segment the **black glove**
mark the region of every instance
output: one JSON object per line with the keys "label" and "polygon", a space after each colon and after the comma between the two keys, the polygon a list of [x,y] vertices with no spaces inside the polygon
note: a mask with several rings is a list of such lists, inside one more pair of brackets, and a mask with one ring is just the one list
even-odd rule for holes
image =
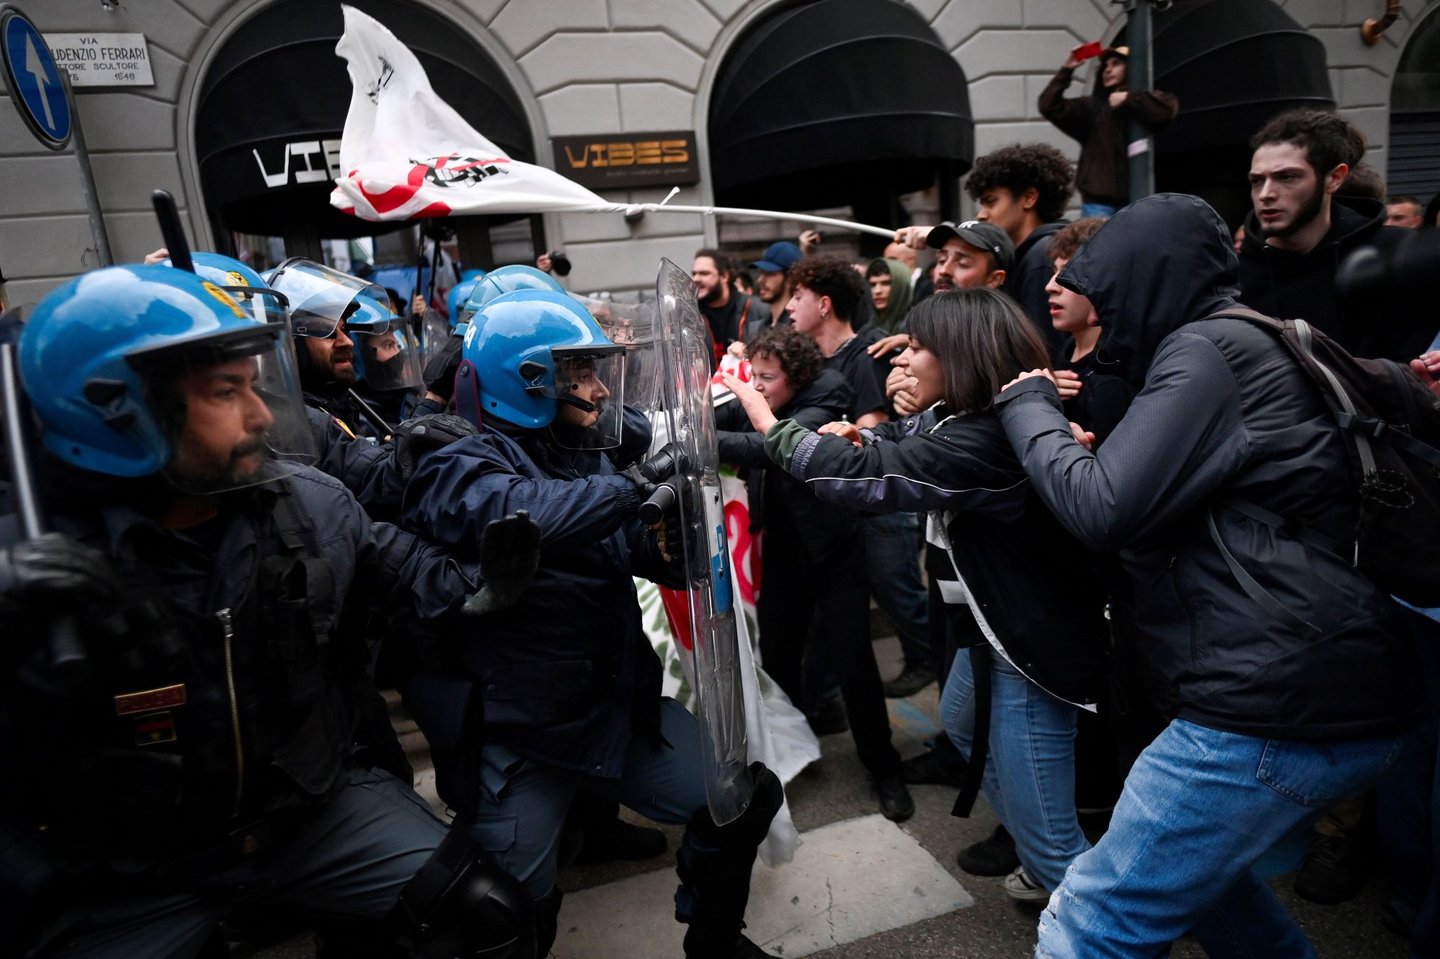
{"label": "black glove", "polygon": [[47,533],[35,539],[0,549],[0,602],[16,607],[39,601],[110,599],[117,595],[116,577],[108,558],[96,549],[80,544],[59,533]]}
{"label": "black glove", "polygon": [[540,527],[529,518],[527,511],[521,510],[502,519],[490,522],[482,533],[480,548],[480,574],[484,583],[477,592],[466,600],[463,610],[465,614],[476,616],[506,608],[514,604],[528,586],[538,566],[541,534]]}
{"label": "black glove", "polygon": [[440,348],[427,359],[422,376],[427,389],[441,396],[448,402],[453,396],[455,374],[461,362],[463,353],[463,338],[451,334]]}
{"label": "black glove", "polygon": [[393,455],[403,479],[408,481],[418,466],[419,460],[425,453],[444,447],[455,441],[478,433],[477,428],[462,416],[446,413],[439,413],[411,418],[401,423],[392,435]]}
{"label": "black glove", "polygon": [[641,464],[634,463],[618,474],[630,480],[638,489],[642,498],[648,498],[656,488],[656,483],[652,482],[650,478],[646,476],[642,469]]}

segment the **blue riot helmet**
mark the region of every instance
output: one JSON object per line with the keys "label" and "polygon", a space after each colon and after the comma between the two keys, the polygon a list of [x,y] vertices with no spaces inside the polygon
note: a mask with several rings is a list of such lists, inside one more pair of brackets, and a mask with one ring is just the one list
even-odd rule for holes
{"label": "blue riot helmet", "polygon": [[20,375],[38,420],[45,449],[64,462],[93,474],[130,478],[164,475],[178,490],[205,495],[268,481],[316,460],[285,324],[262,321],[218,285],[189,272],[156,264],[119,266],[87,273],[64,284],[40,302],[23,331],[19,351]]}
{"label": "blue riot helmet", "polygon": [[456,380],[455,397],[459,410],[478,424],[482,417],[495,419],[523,431],[548,430],[559,445],[578,449],[609,449],[620,443],[624,389],[624,347],[611,341],[589,313],[568,295],[548,290],[521,290],[492,299],[473,317],[464,339],[462,369]]}
{"label": "blue riot helmet", "polygon": [[[195,273],[224,291],[263,322],[285,322],[287,317],[287,303],[284,295],[271,288],[258,272],[238,259],[214,252],[194,252],[191,256]],[[173,266],[167,259],[164,265]]]}
{"label": "blue riot helmet", "polygon": [[415,330],[405,318],[396,315],[390,310],[388,296],[377,299],[367,289],[354,294],[352,308],[343,316],[344,330],[354,343],[356,375],[373,390],[382,391],[417,388],[422,385],[420,351]]}
{"label": "blue riot helmet", "polygon": [[473,289],[469,299],[465,302],[456,324],[469,323],[474,314],[486,304],[502,295],[523,290],[548,291],[565,294],[565,288],[550,275],[532,267],[523,265],[511,265],[498,268],[485,276]]}
{"label": "blue riot helmet", "polygon": [[460,280],[449,291],[447,295],[447,314],[449,322],[449,327],[453,332],[460,323],[460,315],[465,308],[477,284],[487,276],[486,272],[479,269],[471,269],[463,272]]}

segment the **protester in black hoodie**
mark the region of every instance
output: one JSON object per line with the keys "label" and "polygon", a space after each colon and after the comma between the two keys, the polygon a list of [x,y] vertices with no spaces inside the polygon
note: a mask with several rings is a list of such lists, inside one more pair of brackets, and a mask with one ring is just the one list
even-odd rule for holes
{"label": "protester in black hoodie", "polygon": [[1428,289],[1422,294],[1397,285],[1357,301],[1340,296],[1335,276],[1344,258],[1361,247],[1372,246],[1389,261],[1408,233],[1385,225],[1387,210],[1382,202],[1357,196],[1337,196],[1353,167],[1359,164],[1365,149],[1364,137],[1345,120],[1329,112],[1298,110],[1278,115],[1251,139],[1253,153],[1249,175],[1253,208],[1246,220],[1240,252],[1239,288],[1247,305],[1277,317],[1305,319],[1359,357],[1382,357],[1404,362],[1420,354],[1436,335],[1437,321]]}
{"label": "protester in black hoodie", "polygon": [[[935,417],[891,422],[861,433],[853,424],[829,423],[819,430],[793,419],[779,420],[745,384],[726,379],[745,405],[771,459],[824,501],[876,513],[929,509],[928,539],[949,552],[948,604],[969,608],[979,626],[978,646],[955,658],[941,701],[948,735],[967,756],[976,781],[983,772],[985,795],[1014,840],[1021,865],[1003,883],[1008,896],[1021,900],[1042,901],[1088,843],[1077,822],[1074,798],[1074,740],[1077,709],[1092,706],[1103,683],[1106,634],[1094,564],[1036,498],[988,406],[998,385],[1027,365],[1046,362],[1044,347],[1032,326],[1006,295],[986,288],[943,293],[923,301],[909,313],[910,345],[898,361],[914,379],[920,404],[935,407]],[[973,790],[956,807],[966,815]]]}
{"label": "protester in black hoodie", "polygon": [[[1080,541],[1097,550],[1119,550],[1134,589],[1140,645],[1166,696],[1171,722],[1134,764],[1105,838],[1075,861],[1041,918],[1038,956],[1151,956],[1192,929],[1209,954],[1238,954],[1237,944],[1268,956],[1313,956],[1313,946],[1251,868],[1266,850],[1333,801],[1373,784],[1393,761],[1424,706],[1420,669],[1396,603],[1354,568],[1348,551],[1360,508],[1343,439],[1322,397],[1276,337],[1244,321],[1212,316],[1236,304],[1236,262],[1226,226],[1203,200],[1163,193],[1124,208],[1084,246],[1061,274],[1060,283],[1091,300],[1103,330],[1099,351],[1142,390],[1103,447],[1093,454],[1075,439],[1049,378],[1040,369],[1011,383],[996,400],[999,419],[1041,498]],[[1266,611],[1237,580],[1237,569],[1271,593],[1288,611]],[[1292,521],[1308,535],[1264,523],[1244,500]],[[1310,533],[1344,545],[1337,552],[1315,547]]]}
{"label": "protester in black hoodie", "polygon": [[[745,468],[754,528],[765,528],[762,574],[757,609],[763,667],[797,705],[803,705],[802,660],[811,616],[819,616],[826,660],[839,679],[849,725],[862,763],[874,779],[882,813],[896,822],[913,815],[914,803],[900,777],[900,756],[892,744],[884,693],[869,638],[869,599],[864,533],[860,514],[820,502],[803,484],[775,468],[765,453],[764,438],[753,430],[740,402],[722,405],[715,411],[720,461]],[[777,415],[791,417],[814,428],[849,414],[855,395],[844,374],[824,367],[820,349],[812,338],[787,325],[766,329],[747,346],[756,389]]]}

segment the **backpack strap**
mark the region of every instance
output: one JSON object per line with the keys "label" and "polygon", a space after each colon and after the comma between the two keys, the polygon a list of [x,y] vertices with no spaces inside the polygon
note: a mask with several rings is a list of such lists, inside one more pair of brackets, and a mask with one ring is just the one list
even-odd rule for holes
{"label": "backpack strap", "polygon": [[[1255,580],[1229,550],[1220,536],[1212,508],[1206,509],[1206,522],[1210,537],[1217,547],[1235,580],[1253,601],[1274,618],[1299,629],[1302,634],[1316,637],[1320,632],[1319,628],[1292,611]],[[1283,526],[1286,522],[1276,514],[1270,514]],[[1252,507],[1263,512],[1263,508]]]}

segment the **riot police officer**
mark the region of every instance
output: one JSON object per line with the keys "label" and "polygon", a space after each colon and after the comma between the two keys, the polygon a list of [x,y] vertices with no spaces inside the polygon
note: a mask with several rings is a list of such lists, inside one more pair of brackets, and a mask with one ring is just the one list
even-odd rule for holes
{"label": "riot police officer", "polygon": [[[477,794],[474,838],[538,900],[541,952],[554,937],[560,894],[555,884],[560,829],[571,799],[582,785],[611,796],[654,820],[688,824],[678,860],[677,918],[690,924],[684,943],[687,957],[764,956],[741,932],[756,849],[784,798],[778,778],[759,765],[756,792],[742,816],[718,827],[707,812],[700,724],[673,699],[661,698],[661,666],[641,627],[632,574],[675,585],[678,573],[655,529],[642,526],[636,515],[646,495],[639,474],[618,472],[607,454],[637,422],[623,413],[623,347],[610,341],[589,313],[570,297],[550,291],[523,290],[502,295],[481,306],[468,328],[454,397],[459,411],[481,427],[480,432],[427,455],[406,489],[403,523],[465,555],[486,521],[519,509],[528,510],[542,531],[539,566],[530,589],[509,609],[486,617],[483,643],[454,635],[435,672],[465,677],[483,701],[480,752],[476,768],[462,769],[441,751],[436,753],[437,782],[446,801],[460,803]],[[432,743],[456,740],[468,715],[461,709],[438,709],[416,716]]]}
{"label": "riot police officer", "polygon": [[[332,952],[349,956],[394,955],[401,942],[414,954],[531,956],[528,901],[499,873],[456,844],[407,784],[350,756],[351,711],[343,676],[354,650],[336,624],[348,602],[364,602],[434,620],[456,615],[477,574],[393,525],[371,524],[341,485],[303,464],[309,429],[295,386],[294,358],[283,323],[265,322],[220,287],[185,271],[158,265],[98,270],[64,284],[41,303],[20,337],[20,373],[40,427],[54,533],[21,542],[12,518],[0,519],[0,683],[0,775],[9,785],[0,797],[0,922],[7,945],[23,956],[184,957],[203,955],[226,913],[246,903],[314,916]],[[58,670],[48,639],[61,612],[74,616],[83,655]]]}

